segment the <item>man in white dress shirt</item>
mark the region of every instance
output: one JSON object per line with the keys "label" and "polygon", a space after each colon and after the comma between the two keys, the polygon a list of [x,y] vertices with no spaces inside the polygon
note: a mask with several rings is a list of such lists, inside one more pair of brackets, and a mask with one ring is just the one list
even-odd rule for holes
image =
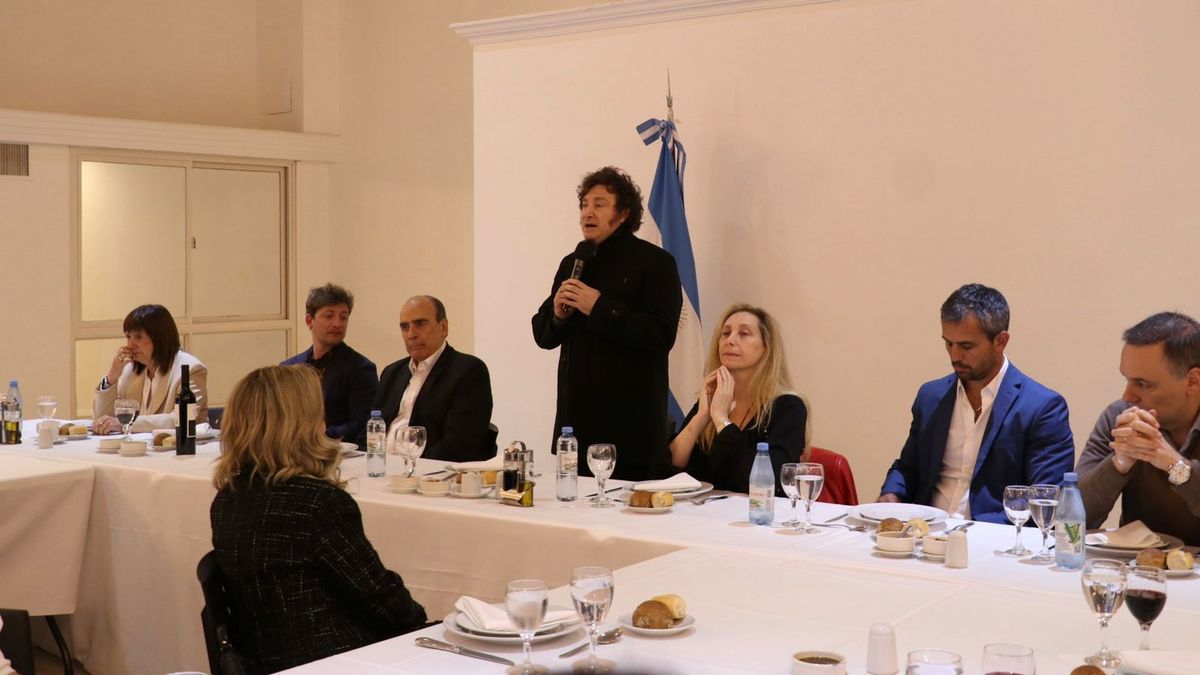
{"label": "man in white dress shirt", "polygon": [[1008,361],[1004,353],[1009,341],[1009,306],[1000,291],[978,284],[968,284],[955,291],[941,307],[942,338],[955,373],[922,385],[913,404],[910,433],[900,455],[889,470],[879,497],[880,502],[908,502],[935,506],[956,517],[1003,523],[1008,522],[1003,509],[1003,490],[1006,485],[1059,484],[1074,463],[1074,447],[1066,403],[1060,395],[1029,378]]}
{"label": "man in white dress shirt", "polygon": [[427,442],[423,457],[453,461],[489,459],[495,455],[495,434],[490,429],[490,418],[493,406],[489,374],[485,363],[474,356],[459,352],[447,343],[448,323],[444,303],[432,296],[423,295],[410,298],[402,307],[399,324],[409,356],[384,368],[374,408],[380,410],[387,424],[405,423],[426,428]]}

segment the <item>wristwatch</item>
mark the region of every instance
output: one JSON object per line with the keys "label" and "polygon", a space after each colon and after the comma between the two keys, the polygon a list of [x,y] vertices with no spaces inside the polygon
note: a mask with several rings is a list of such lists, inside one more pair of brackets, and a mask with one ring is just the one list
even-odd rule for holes
{"label": "wristwatch", "polygon": [[1173,485],[1181,485],[1185,483],[1190,479],[1192,468],[1189,462],[1181,459],[1170,466],[1168,473],[1168,480]]}

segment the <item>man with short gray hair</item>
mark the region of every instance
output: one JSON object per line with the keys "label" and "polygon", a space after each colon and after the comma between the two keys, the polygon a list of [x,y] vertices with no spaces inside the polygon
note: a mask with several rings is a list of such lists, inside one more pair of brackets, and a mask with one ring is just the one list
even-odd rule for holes
{"label": "man with short gray hair", "polygon": [[1074,462],[1074,448],[1066,402],[1061,396],[1025,375],[1009,362],[1004,352],[1010,338],[1008,302],[998,290],[979,284],[967,284],[953,292],[941,307],[942,338],[955,373],[922,385],[912,406],[912,421],[908,438],[888,473],[878,502],[912,502],[937,507],[956,517],[1002,523],[1008,522],[1002,505],[1005,485],[1059,484]]}
{"label": "man with short gray hair", "polygon": [[1194,476],[1200,467],[1200,324],[1188,316],[1173,312],[1158,312],[1125,331],[1119,370],[1127,381],[1122,399],[1111,404],[1099,417],[1076,467],[1090,527],[1099,527],[1107,517],[1118,496],[1122,497],[1121,525],[1138,520],[1155,532],[1175,536],[1190,545],[1200,545],[1200,480]]}

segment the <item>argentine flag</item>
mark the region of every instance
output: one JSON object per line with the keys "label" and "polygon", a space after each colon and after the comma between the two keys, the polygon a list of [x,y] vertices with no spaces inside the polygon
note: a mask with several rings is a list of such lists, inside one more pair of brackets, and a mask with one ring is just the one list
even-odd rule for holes
{"label": "argentine flag", "polygon": [[676,341],[669,358],[669,412],[677,429],[696,400],[697,391],[704,373],[704,343],[700,315],[700,305],[695,264],[685,212],[682,183],[686,154],[673,121],[652,118],[638,126],[637,130],[646,146],[661,140],[660,156],[648,203],[648,211],[659,229],[663,248],[675,257],[684,296]]}

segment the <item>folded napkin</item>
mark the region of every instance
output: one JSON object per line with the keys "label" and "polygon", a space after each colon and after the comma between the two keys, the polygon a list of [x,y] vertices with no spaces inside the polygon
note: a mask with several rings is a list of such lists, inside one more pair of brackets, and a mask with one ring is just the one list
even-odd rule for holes
{"label": "folded napkin", "polygon": [[[496,632],[505,631],[515,632],[515,628],[508,618],[505,609],[469,596],[462,596],[455,602],[455,607],[466,616],[480,629]],[[576,616],[575,611],[568,609],[549,609],[544,617],[542,628],[552,626],[574,620]]]}
{"label": "folded napkin", "polygon": [[1106,545],[1119,548],[1141,549],[1161,546],[1165,543],[1160,536],[1149,529],[1142,521],[1138,520],[1127,524],[1116,530],[1090,534],[1085,537],[1085,542],[1094,545]]}
{"label": "folded napkin", "polygon": [[1200,652],[1177,650],[1123,650],[1121,654],[1122,664],[1117,672],[1122,674],[1155,675],[1191,675],[1195,673],[1200,662]]}
{"label": "folded napkin", "polygon": [[499,471],[503,469],[503,459],[501,454],[497,454],[495,457],[485,460],[447,464],[446,468],[452,471]]}
{"label": "folded napkin", "polygon": [[701,482],[692,477],[684,471],[670,478],[662,480],[641,482],[633,485],[633,490],[646,491],[667,491],[671,492],[697,489],[701,487]]}

